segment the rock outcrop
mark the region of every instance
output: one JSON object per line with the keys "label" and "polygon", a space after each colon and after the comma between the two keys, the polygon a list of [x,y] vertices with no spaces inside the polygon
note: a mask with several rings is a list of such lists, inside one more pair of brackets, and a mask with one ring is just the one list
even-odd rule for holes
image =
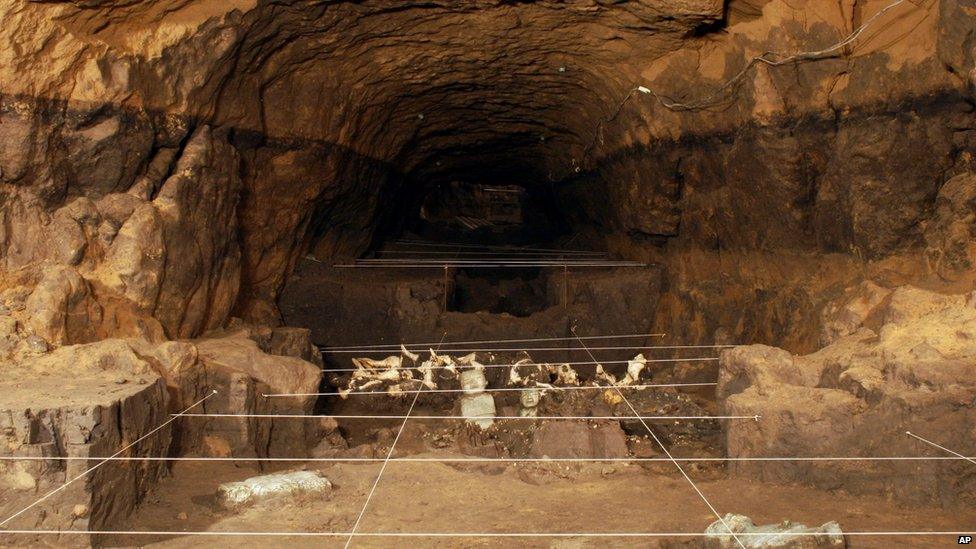
{"label": "rock outcrop", "polygon": [[[800,8],[778,0],[744,10],[712,0],[681,2],[474,2],[459,6],[413,2],[321,3],[246,1],[78,2],[17,0],[2,7],[0,127],[0,264],[12,271],[50,262],[77,267],[103,308],[103,335],[125,336],[130,313],[145,319],[147,335],[193,338],[226,322],[231,312],[262,323],[278,323],[276,300],[295,263],[311,249],[323,260],[358,253],[415,215],[428,188],[472,173],[483,179],[517,179],[546,192],[572,226],[628,256],[675,249],[834,252],[875,259],[928,245],[933,266],[963,266],[967,184],[950,178],[971,170],[975,128],[968,105],[973,58],[967,45],[976,23],[965,2],[902,3],[873,18],[884,6],[812,2]],[[761,52],[819,51],[839,42],[863,22],[871,25],[854,43],[788,66],[748,65]]]}
{"label": "rock outcrop", "polygon": [[[145,384],[129,378],[113,392],[90,394],[89,411],[140,405],[138,413],[88,422],[93,448],[115,447],[215,388],[220,392],[204,409],[234,414],[310,412],[312,397],[263,398],[264,393],[315,393],[321,360],[305,333],[282,329],[278,302],[295,265],[308,254],[322,262],[362,254],[416,219],[427,191],[456,179],[517,182],[545,201],[579,244],[661,264],[611,288],[592,274],[549,284],[550,307],[534,320],[561,336],[571,324],[612,334],[656,323],[676,342],[764,342],[815,354],[801,358],[773,349],[735,349],[724,357],[721,389],[729,408],[774,418],[757,426],[742,422],[729,431],[729,450],[744,456],[778,440],[789,452],[821,449],[843,416],[855,421],[832,445],[877,449],[899,428],[962,428],[969,413],[970,309],[956,297],[878,289],[913,284],[958,293],[972,283],[976,124],[972,111],[976,20],[970,0],[885,5],[815,0],[805,4],[703,0],[471,2],[239,0],[11,0],[0,4],[0,337],[0,372],[4,383],[43,371],[98,386],[116,371],[145,368]],[[312,427],[297,419],[187,419],[145,451],[260,457],[303,450]],[[485,331],[480,318],[441,310],[447,287],[416,280],[365,299],[383,305],[348,326],[341,317],[315,335],[338,329],[427,341],[447,322],[457,326],[454,337]],[[88,501],[91,525],[109,525],[161,472],[120,463],[105,469],[139,488],[119,491],[119,506],[98,503],[93,482],[71,496]],[[75,410],[52,383],[49,403],[0,402],[17,419],[16,446],[40,444],[21,420],[40,410]],[[809,471],[814,482],[831,484],[818,464],[743,464],[784,480]],[[963,494],[951,462],[919,464],[950,499]],[[864,486],[876,488],[882,476],[905,465],[872,464]],[[867,280],[853,299],[831,310],[827,302]],[[504,318],[499,339],[527,325],[518,318]],[[64,472],[55,468],[31,477],[49,485]],[[820,51],[793,63],[777,63],[797,51]],[[703,366],[689,375],[714,380],[715,370]],[[65,527],[64,511],[41,520]],[[839,47],[863,23],[871,27]],[[884,448],[911,450],[906,440]]]}
{"label": "rock outcrop", "polygon": [[[207,380],[220,393],[208,405],[208,412],[234,414],[311,414],[316,400],[314,393],[318,392],[322,374],[320,367],[299,358],[264,354],[252,339],[240,332],[223,337],[200,340],[195,343]],[[205,454],[241,457],[294,457],[305,455],[317,431],[313,419],[291,418],[198,418],[196,426],[202,430]],[[265,397],[269,394],[296,395],[284,397]]]}
{"label": "rock outcrop", "polygon": [[533,432],[533,439],[530,453],[530,457],[541,458],[545,457],[554,458],[625,458],[629,455],[626,436],[619,423],[609,422],[580,423],[565,421],[553,421],[543,425]]}
{"label": "rock outcrop", "polygon": [[[907,431],[930,435],[930,439],[965,455],[973,455],[972,427],[976,412],[976,309],[972,295],[943,295],[911,287],[900,287],[891,292],[889,300],[879,312],[883,320],[877,331],[863,327],[813,354],[799,356],[761,345],[738,347],[722,353],[718,391],[727,414],[762,415],[759,422],[734,422],[727,425],[726,440],[729,457],[850,457],[935,456],[943,458],[954,457],[905,435]],[[882,493],[900,500],[955,505],[971,502],[975,479],[969,462],[953,460],[786,461],[732,461],[729,469],[737,475],[777,482],[798,482],[861,493]]]}
{"label": "rock outcrop", "polygon": [[[187,412],[197,414],[311,413],[314,397],[264,398],[265,393],[311,393],[317,391],[321,375],[320,367],[296,357],[265,354],[244,331],[195,342],[170,341],[157,345],[141,340],[108,339],[85,345],[67,345],[49,352],[29,349],[26,340],[15,333],[14,353],[4,366],[0,392],[0,431],[6,442],[0,456],[29,458],[24,461],[0,460],[0,516],[6,518],[68,481],[70,486],[15,520],[42,529],[107,529],[124,519],[169,470],[168,462],[153,460],[99,461],[132,444],[121,456],[129,458],[189,455],[252,457],[297,457],[306,454],[320,426],[301,419],[281,419],[186,417],[169,424],[170,414],[200,403]],[[300,338],[291,333],[292,347],[301,347]],[[65,543],[83,542],[81,537],[66,538]],[[80,475],[97,464],[90,474]]]}
{"label": "rock outcrop", "polygon": [[[158,429],[169,419],[168,394],[164,382],[151,365],[122,340],[105,340],[97,343],[65,347],[18,364],[16,368],[5,367],[0,385],[0,434],[4,443],[0,455],[29,458],[23,461],[0,460],[0,514],[6,519],[67,483],[66,487],[5,525],[9,528],[27,525],[40,529],[104,530],[124,519],[168,471],[168,464],[158,461],[142,461],[137,458],[166,456],[173,436],[170,424]],[[133,460],[107,462],[82,477],[86,470],[131,444],[122,455]],[[57,543],[88,545],[82,536],[68,536]]]}

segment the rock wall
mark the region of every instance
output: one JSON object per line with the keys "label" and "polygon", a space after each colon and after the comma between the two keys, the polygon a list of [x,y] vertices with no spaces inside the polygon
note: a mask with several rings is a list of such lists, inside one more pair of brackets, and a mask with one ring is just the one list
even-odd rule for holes
{"label": "rock wall", "polygon": [[[223,391],[213,406],[223,410],[309,410],[310,401],[298,399],[270,409],[255,396],[265,390],[315,392],[314,353],[258,329],[245,337],[227,330],[238,316],[255,325],[277,326],[282,287],[301,257],[311,252],[321,260],[357,255],[400,230],[416,211],[426,190],[454,179],[520,182],[558,197],[558,209],[576,231],[578,244],[665,265],[662,289],[626,301],[677,343],[762,341],[809,353],[847,329],[842,314],[824,340],[828,301],[868,279],[887,289],[911,283],[938,292],[959,292],[972,283],[974,202],[972,98],[974,7],[970,0],[785,3],[622,1],[449,2],[209,0],[10,1],[0,5],[0,322],[0,366],[4,375],[26,371],[50,352],[124,337],[165,381],[173,402],[184,402],[215,384]],[[174,442],[182,452],[270,454],[277,445],[299,444],[305,427],[248,423],[181,424]],[[580,315],[602,331],[612,327],[599,311]],[[480,320],[449,319],[472,331],[485,329]],[[857,39],[833,48],[863,24],[871,24]],[[795,62],[784,62],[793,51],[818,51]],[[268,357],[275,346],[301,358]],[[627,296],[602,294],[599,299],[620,302]]]}
{"label": "rock wall", "polygon": [[[282,295],[281,305],[285,321],[290,325],[311,326],[311,337],[316,343],[333,346],[391,344],[406,342],[432,342],[431,348],[437,348],[436,342],[445,332],[447,341],[510,339],[514,337],[572,338],[571,326],[581,334],[638,334],[650,332],[660,291],[661,271],[658,267],[619,269],[609,271],[577,269],[566,272],[559,268],[541,269],[545,288],[544,303],[538,311],[526,316],[481,311],[474,313],[457,312],[447,307],[457,272],[452,271],[447,279],[441,274],[419,269],[414,273],[376,271],[364,274],[356,270],[335,268],[313,261],[305,261]],[[590,360],[576,351],[536,351],[531,354],[538,360],[553,362]],[[625,351],[598,351],[601,360],[632,360],[635,352]],[[336,367],[349,368],[349,354],[331,354],[324,350],[326,360]],[[570,340],[551,343],[551,347],[580,347]],[[619,374],[626,365],[616,364],[606,369]],[[583,366],[579,371],[592,373],[592,367]]]}
{"label": "rock wall", "polygon": [[[7,270],[33,269],[50,262],[78,267],[84,279],[101,281],[97,303],[126,303],[158,321],[167,337],[194,337],[227,321],[229,312],[260,322],[278,322],[275,300],[295,263],[310,248],[322,258],[355,254],[397,228],[428,186],[456,177],[508,178],[561,189],[561,208],[582,232],[590,224],[623,255],[634,257],[656,250],[663,238],[671,248],[825,250],[874,259],[924,244],[921,224],[934,217],[936,197],[950,175],[968,167],[972,150],[968,82],[973,58],[967,44],[975,24],[965,2],[902,3],[871,20],[887,3],[812,2],[799,9],[776,0],[746,11],[714,2],[527,2],[515,6],[481,1],[459,6],[407,2],[390,11],[388,3],[212,2],[16,2],[4,6],[3,47],[0,151],[0,259]],[[725,88],[755,54],[825,48],[869,20],[872,25],[855,43],[802,63],[774,66],[758,63]],[[126,324],[109,311],[106,332]],[[153,203],[154,213],[119,193]]]}
{"label": "rock wall", "polygon": [[[725,429],[728,457],[822,457],[953,456],[906,435],[908,430],[964,455],[972,455],[972,429],[976,405],[976,307],[972,294],[942,295],[907,286],[890,291],[875,285],[862,285],[833,310],[826,335],[833,342],[815,353],[796,357],[785,350],[759,345],[737,347],[722,353],[718,391],[728,414],[762,416],[758,422],[730,422]],[[872,461],[742,461],[729,463],[732,474],[774,482],[811,484],[826,489],[843,489],[853,493],[882,493],[903,502],[932,503],[948,506],[971,503],[975,479],[970,464],[962,460]]]}
{"label": "rock wall", "polygon": [[[314,444],[317,426],[300,419],[280,419],[188,417],[169,423],[171,412],[237,414],[312,413],[315,397],[264,398],[267,393],[313,393],[319,389],[321,359],[310,344],[307,331],[289,329],[238,331],[191,343],[175,341],[154,344],[142,339],[106,339],[95,343],[68,345],[49,351],[36,336],[26,336],[16,329],[4,338],[14,342],[0,382],[0,434],[5,438],[1,456],[49,459],[0,460],[0,516],[6,519],[67,482],[69,486],[4,526],[11,528],[66,529],[110,529],[121,522],[169,471],[170,462],[138,459],[186,455],[253,457],[300,457]],[[87,544],[87,539],[73,535],[58,542]],[[100,462],[124,448],[120,456],[133,460]]]}
{"label": "rock wall", "polygon": [[[656,59],[637,79],[650,93],[627,94],[601,125],[578,174],[559,187],[564,210],[574,226],[587,227],[591,245],[605,243],[622,255],[657,260],[667,266],[666,295],[656,323],[659,329],[676,335],[675,341],[763,342],[803,353],[818,349],[818,319],[822,306],[845,288],[870,278],[887,278],[892,285],[911,283],[945,292],[962,291],[971,280],[971,252],[958,252],[969,259],[951,260],[952,250],[968,249],[973,223],[968,222],[974,135],[968,41],[974,27],[963,3],[898,4],[872,23],[855,43],[816,60],[777,66],[748,62],[758,55],[774,62],[793,52],[819,50],[839,41],[890,3],[846,3],[797,19],[784,4],[773,1],[756,8],[754,17],[740,18],[732,5],[723,30]],[[946,235],[956,231],[955,245],[945,241]]]}
{"label": "rock wall", "polygon": [[[0,390],[4,396],[0,411],[0,428],[4,443],[0,455],[48,459],[24,461],[0,461],[0,513],[5,520],[61,486],[68,485],[39,504],[27,510],[4,527],[13,528],[95,530],[108,528],[124,519],[168,471],[168,463],[157,461],[111,461],[99,466],[90,474],[81,476],[90,468],[143,437],[147,437],[120,455],[133,458],[165,456],[172,439],[172,428],[168,425],[149,434],[168,419],[168,396],[164,382],[148,363],[121,340],[106,340],[95,344],[65,347],[22,364],[16,369],[6,368]],[[89,545],[85,537],[69,536],[57,542],[66,545]],[[66,368],[71,368],[71,376],[63,375]]]}

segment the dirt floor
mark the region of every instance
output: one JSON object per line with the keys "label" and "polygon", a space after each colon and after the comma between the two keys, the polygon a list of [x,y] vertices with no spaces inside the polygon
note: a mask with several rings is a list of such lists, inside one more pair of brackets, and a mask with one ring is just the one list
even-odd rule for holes
{"label": "dirt floor", "polygon": [[[699,532],[716,519],[683,478],[656,465],[651,471],[635,464],[588,464],[582,467],[533,464],[475,466],[404,462],[389,463],[357,531],[365,532]],[[122,529],[149,531],[348,532],[353,526],[382,463],[310,463],[308,467],[321,469],[335,485],[330,497],[254,507],[236,514],[215,511],[212,505],[215,488],[222,482],[244,479],[259,473],[254,468],[225,462],[180,462],[174,467],[173,474]],[[759,524],[788,520],[814,526],[834,519],[846,531],[955,530],[976,527],[976,510],[907,509],[885,499],[723,478],[713,470],[688,469],[692,477],[719,511],[745,514]],[[354,547],[605,547],[656,547],[667,541],[645,538],[620,539],[575,537],[562,538],[356,538]],[[345,537],[251,537],[169,536],[105,537],[108,546],[199,547],[244,546],[339,547],[346,542]],[[851,547],[934,547],[957,543],[954,536],[928,537],[851,537]],[[444,458],[451,454],[422,454]]]}

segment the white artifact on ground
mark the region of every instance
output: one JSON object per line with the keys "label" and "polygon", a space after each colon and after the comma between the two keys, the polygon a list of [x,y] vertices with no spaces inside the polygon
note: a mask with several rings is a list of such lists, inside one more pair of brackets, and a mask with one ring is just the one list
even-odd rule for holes
{"label": "white artifact on ground", "polygon": [[[390,356],[380,360],[365,358],[353,358],[352,363],[357,366],[345,388],[339,391],[343,398],[356,391],[384,391],[391,395],[403,394],[405,387],[437,389],[439,379],[459,379],[464,393],[470,396],[480,394],[487,385],[484,374],[485,365],[478,362],[476,352],[457,358],[446,355],[439,355],[431,348],[430,358],[418,363],[419,355],[411,352],[401,345],[399,356]],[[578,372],[567,363],[552,364],[536,363],[527,355],[510,366],[507,383],[511,386],[535,387],[545,389],[560,386],[578,386],[581,382]],[[628,362],[627,373],[618,381],[614,375],[604,371],[602,365],[596,365],[596,380],[617,386],[631,385],[637,382],[647,363],[643,355],[639,354]],[[467,387],[465,381],[484,381],[484,387]],[[487,399],[478,399],[483,405],[487,410]],[[415,377],[414,370],[420,373]]]}
{"label": "white artifact on ground", "polygon": [[512,364],[509,373],[508,384],[511,385],[533,386],[548,385],[539,382],[539,379],[546,370],[545,365],[536,363],[529,357],[525,357]]}
{"label": "white artifact on ground", "polygon": [[[339,391],[341,397],[346,398],[351,392],[368,391],[384,391],[391,395],[402,394],[405,388],[414,389],[425,387],[429,389],[437,389],[437,378],[457,379],[459,368],[464,367],[479,369],[484,367],[475,360],[474,353],[455,359],[447,355],[438,355],[434,350],[430,350],[430,358],[415,366],[420,358],[418,354],[411,352],[401,345],[401,356],[389,356],[381,360],[366,358],[353,358],[352,362],[356,366],[345,389]],[[414,377],[414,369],[420,373],[420,379]]]}
{"label": "white artifact on ground", "polygon": [[550,365],[545,365],[549,373],[557,376],[556,382],[561,385],[579,385],[579,378],[577,373],[569,364]]}
{"label": "white artifact on ground", "polygon": [[281,473],[252,477],[242,481],[221,484],[217,489],[216,500],[219,507],[229,510],[236,510],[259,503],[298,496],[321,495],[329,493],[332,487],[331,482],[318,471],[294,471],[296,472]]}
{"label": "white artifact on ground", "polygon": [[748,549],[757,549],[776,548],[780,549],[847,548],[847,543],[838,523],[832,521],[815,528],[786,521],[779,524],[756,526],[749,517],[728,513],[720,520],[716,520],[704,530],[707,536],[703,545],[707,549],[736,549],[740,546],[729,532],[729,529],[736,534],[748,534],[738,536],[739,542]]}
{"label": "white artifact on ground", "polygon": [[542,391],[534,388],[528,388],[520,391],[520,402],[519,417],[536,417],[538,414],[538,405],[540,404]]}
{"label": "white artifact on ground", "polygon": [[[415,365],[420,356],[411,352],[401,345],[401,356],[389,356],[381,360],[366,358],[353,358],[352,362],[357,368],[352,374],[346,388],[340,391],[340,396],[345,399],[349,393],[356,391],[367,391],[382,387],[390,394],[398,394],[403,392],[403,384],[409,382],[424,383],[414,378],[412,363]],[[421,368],[416,369],[422,372]]]}
{"label": "white artifact on ground", "polygon": [[483,368],[474,368],[476,369],[467,370],[461,373],[459,377],[461,387],[465,395],[474,395],[482,393],[487,386],[487,382]]}
{"label": "white artifact on ground", "polygon": [[599,363],[596,367],[596,379],[604,381],[611,385],[618,386],[627,386],[635,384],[639,381],[640,375],[646,366],[647,361],[643,354],[638,354],[635,358],[628,361],[627,372],[622,379],[618,380],[613,374],[606,372]]}
{"label": "white artifact on ground", "polygon": [[491,395],[484,392],[487,385],[483,367],[463,371],[460,375],[460,382],[464,395],[460,398],[461,415],[467,418],[466,421],[483,429],[487,429],[493,425],[493,419],[496,413],[494,399]]}

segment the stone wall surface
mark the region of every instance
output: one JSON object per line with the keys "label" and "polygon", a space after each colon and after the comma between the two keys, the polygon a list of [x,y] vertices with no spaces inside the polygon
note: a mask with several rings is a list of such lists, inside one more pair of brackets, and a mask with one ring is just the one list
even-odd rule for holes
{"label": "stone wall surface", "polygon": [[[824,422],[851,414],[866,430],[906,409],[946,412],[928,424],[957,427],[968,412],[958,403],[916,402],[932,386],[956,398],[967,391],[964,344],[926,331],[937,322],[968,327],[967,309],[954,298],[928,313],[899,313],[900,289],[884,297],[861,285],[872,280],[884,292],[910,284],[942,296],[973,288],[975,124],[973,114],[975,4],[970,0],[805,2],[581,0],[475,1],[166,0],[10,0],[0,4],[0,371],[6,383],[35,370],[57,375],[74,366],[80,383],[102,384],[117,368],[144,367],[145,386],[132,379],[84,404],[27,405],[3,394],[0,404],[21,446],[35,416],[134,407],[131,417],[90,419],[92,448],[113,449],[217,388],[204,408],[232,413],[311,410],[312,400],[296,398],[273,405],[257,397],[265,392],[316,392],[320,359],[303,334],[267,331],[282,324],[278,301],[295,266],[308,254],[325,263],[358,255],[398,233],[418,212],[426,190],[456,179],[517,181],[547,195],[574,234],[574,244],[662,265],[649,290],[639,295],[580,283],[572,292],[630,306],[669,343],[762,342],[800,353],[844,348],[866,364],[830,365],[825,358],[746,360],[811,362],[818,381],[770,368],[777,390],[826,403]],[[302,423],[186,420],[139,451],[262,456],[299,448],[308,432]],[[162,470],[130,464],[111,467],[129,487],[104,496],[93,480],[69,493],[89,508],[92,523],[111,524],[119,511],[100,497],[139,498]],[[727,384],[728,407],[771,407],[752,386],[767,381],[744,365]],[[399,286],[392,298],[417,326],[430,326],[436,292]],[[44,465],[33,474],[11,473],[19,502],[65,475],[62,465]],[[747,453],[766,433],[730,433],[730,451]],[[861,288],[860,302],[829,308],[848,288]],[[444,317],[472,333],[482,328],[478,317]],[[897,328],[915,322],[927,327],[915,342]],[[599,315],[582,312],[583,324],[606,327]],[[854,41],[833,48],[862,25],[869,25]],[[64,509],[45,520],[71,525]],[[687,374],[712,379],[720,372],[705,368]],[[864,330],[876,330],[879,341],[859,339]],[[790,53],[819,52],[784,64]]]}
{"label": "stone wall surface", "polygon": [[[969,103],[973,17],[967,2],[900,3],[871,20],[887,3],[813,2],[798,10],[776,0],[750,10],[711,1],[671,3],[642,2],[408,3],[362,2],[31,2],[19,0],[4,5],[0,156],[0,259],[7,270],[38,270],[47,262],[74,266],[95,285],[96,303],[120,302],[158,321],[166,337],[195,337],[226,322],[230,311],[260,322],[278,322],[275,298],[298,259],[311,249],[322,258],[358,253],[409,214],[427,186],[463,173],[523,179],[557,187],[561,211],[581,229],[594,227],[627,255],[650,242],[667,242],[667,249],[745,249],[835,252],[876,260],[926,245],[923,224],[944,214],[942,186],[970,165],[973,127]],[[871,24],[855,43],[808,61],[780,66],[757,63],[730,86],[722,87],[760,53],[825,49],[870,20]],[[110,334],[129,324],[110,311],[101,320]]]}
{"label": "stone wall surface", "polygon": [[[722,353],[718,390],[728,414],[761,416],[760,421],[728,423],[726,434],[727,451],[732,458],[789,456],[858,457],[915,456],[954,457],[906,435],[907,430],[971,456],[976,394],[976,304],[973,294],[943,295],[905,286],[893,290],[887,300],[863,309],[865,322],[852,322],[848,333],[815,353],[797,356],[783,350],[761,345],[736,347]],[[797,482],[858,493],[879,493],[907,502],[936,503],[949,506],[971,503],[974,477],[966,460],[870,461],[740,461],[729,465],[735,475],[784,483]],[[865,325],[873,314],[881,320],[873,329]],[[850,295],[847,303],[864,302],[862,295]]]}

